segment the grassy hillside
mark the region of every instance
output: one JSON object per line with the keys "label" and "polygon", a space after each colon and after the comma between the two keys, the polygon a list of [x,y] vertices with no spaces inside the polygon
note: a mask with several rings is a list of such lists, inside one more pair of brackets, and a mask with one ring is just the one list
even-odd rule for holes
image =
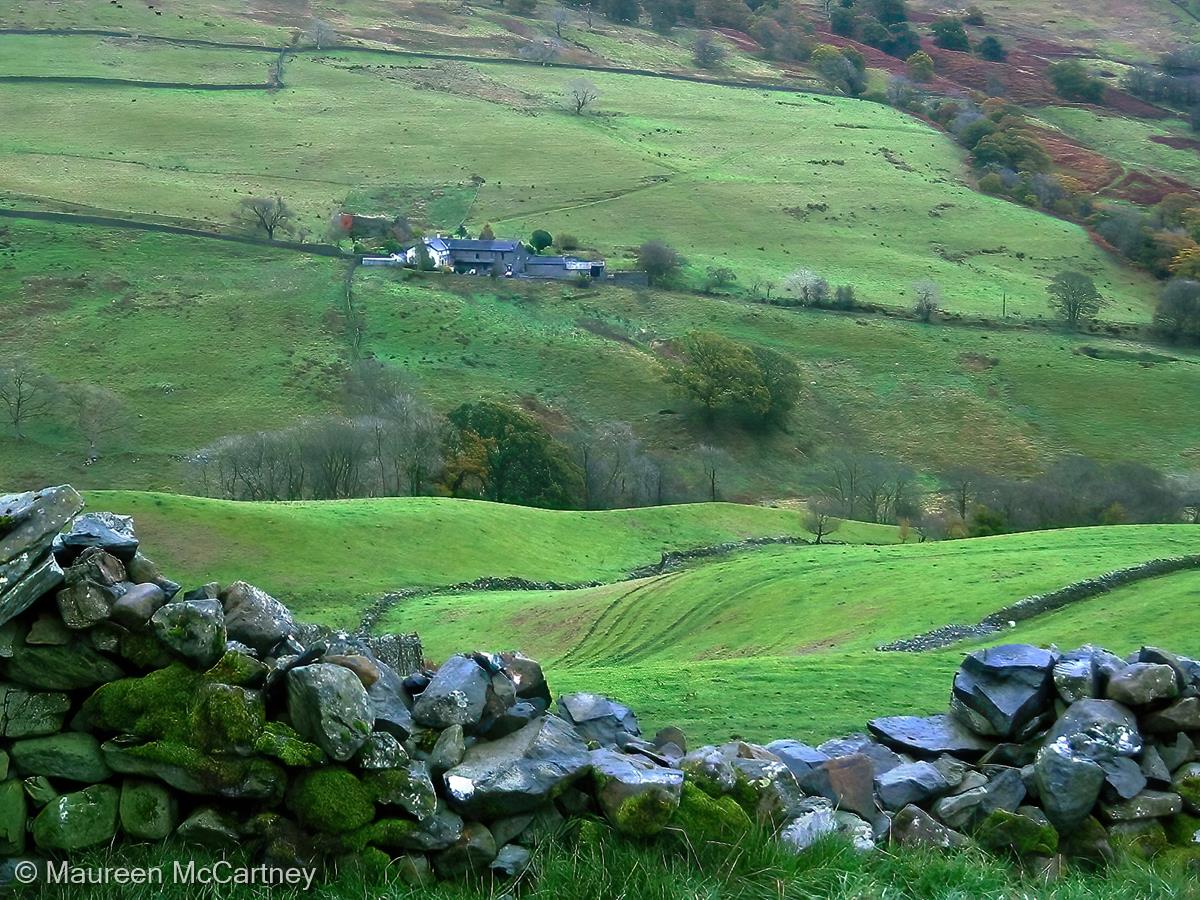
{"label": "grassy hillside", "polygon": [[[485,576],[516,576],[528,579],[573,582],[618,579],[634,568],[657,562],[663,552],[701,547],[751,537],[804,536],[803,515],[799,511],[721,503],[592,512],[551,511],[473,501],[424,498],[295,503],[239,503],[169,495],[97,490],[86,495],[89,509],[107,509],[133,516],[147,552],[180,582],[249,580],[276,594],[305,618],[340,627],[356,627],[366,603],[388,590],[459,583]],[[849,522],[837,535],[842,540],[871,543],[896,541],[896,528]]]}
{"label": "grassy hillside", "polygon": [[[356,302],[366,313],[365,351],[408,373],[442,410],[479,396],[524,399],[575,425],[628,420],[650,448],[667,459],[691,491],[679,499],[699,499],[702,472],[690,448],[707,440],[730,452],[720,480],[726,499],[790,496],[803,491],[801,474],[826,447],[860,443],[934,471],[968,458],[995,471],[1026,472],[1065,452],[1139,459],[1172,469],[1188,465],[1200,448],[1200,421],[1180,414],[1194,394],[1198,355],[1037,331],[949,328],[871,318],[794,311],[718,298],[650,291],[592,290],[457,279],[401,281],[391,273],[361,271],[355,281]],[[343,292],[344,262],[169,236],[5,221],[0,260],[0,349],[24,354],[61,379],[99,383],[123,395],[134,415],[124,431],[108,441],[100,462],[86,467],[83,440],[66,425],[33,421],[26,443],[0,429],[0,481],[17,487],[69,480],[83,487],[121,487],[179,491],[191,485],[179,458],[226,434],[277,427],[334,409],[347,351],[335,311]],[[759,435],[734,429],[709,434],[662,381],[663,342],[695,328],[709,328],[787,353],[800,367],[806,388],[790,431]],[[1085,345],[1101,347],[1099,358],[1077,352]]]}
{"label": "grassy hillside", "polygon": [[[716,739],[736,733],[753,739],[784,733],[815,739],[862,727],[865,715],[942,709],[963,647],[925,654],[879,653],[874,646],[950,623],[968,623],[1022,597],[1147,559],[1200,551],[1200,531],[1186,526],[1145,526],[1070,530],[945,543],[882,547],[773,548],[638,582],[560,593],[500,593],[411,599],[396,606],[380,627],[418,630],[430,656],[437,659],[465,646],[518,646],[545,661],[559,691],[600,685],[632,703],[654,724],[673,722]],[[1067,610],[1077,627],[1055,627],[1037,620],[990,643],[1011,640],[1101,642],[1123,652],[1146,643],[1163,643],[1183,653],[1200,653],[1200,645],[1188,637],[1195,629],[1195,605],[1168,606],[1181,599],[1171,577],[1135,585],[1096,601],[1089,618],[1085,603]]]}
{"label": "grassy hillside", "polygon": [[[1103,114],[1090,109],[1059,107],[1048,107],[1037,110],[1038,117],[1061,129],[1064,133],[1088,146],[1100,149],[1109,157],[1130,168],[1166,175],[1193,184],[1200,182],[1200,157],[1194,144],[1194,135],[1183,121],[1168,120],[1153,122],[1122,116]],[[1174,141],[1182,146],[1174,147],[1163,141]]]}
{"label": "grassy hillside", "polygon": [[[1114,263],[1078,227],[968,188],[961,153],[946,136],[887,106],[842,98],[772,93],[627,75],[589,74],[602,95],[594,115],[576,116],[564,109],[570,72],[526,66],[482,65],[334,51],[294,58],[287,66],[287,89],[277,92],[214,92],[16,84],[0,85],[8,125],[0,139],[0,196],[13,206],[72,204],[150,218],[226,223],[246,194],[282,195],[308,234],[323,235],[330,213],[348,204],[360,212],[407,213],[437,229],[493,224],[500,234],[526,235],[536,227],[574,235],[619,266],[631,266],[630,250],[648,238],[664,238],[686,255],[695,281],[712,265],[730,266],[744,285],[777,281],[802,266],[857,287],[864,300],[910,306],[913,282],[930,277],[942,285],[946,308],[996,316],[1005,297],[1010,315],[1048,315],[1044,284],[1063,268],[1086,270],[1114,302],[1106,314],[1119,321],[1146,321],[1152,292],[1149,280]],[[181,54],[180,79],[211,61],[214,80],[245,79],[244,66],[226,67],[228,52],[152,46],[146,69],[161,78],[172,74],[163,54]],[[23,53],[85,59],[88,72],[115,53],[99,38],[16,38]],[[270,56],[247,50],[249,69],[264,76]],[[121,65],[121,76],[134,75],[139,66]],[[485,179],[476,195],[471,177]]]}

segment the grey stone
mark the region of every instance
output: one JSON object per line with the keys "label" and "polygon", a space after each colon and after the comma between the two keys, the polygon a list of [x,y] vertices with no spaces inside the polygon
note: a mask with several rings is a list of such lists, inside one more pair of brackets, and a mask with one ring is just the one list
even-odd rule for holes
{"label": "grey stone", "polygon": [[367,689],[377,730],[388,732],[403,741],[413,734],[416,727],[408,705],[408,696],[401,677],[389,665],[376,661],[381,676]]}
{"label": "grey stone", "polygon": [[65,563],[70,563],[87,549],[99,548],[124,561],[130,561],[137,552],[138,544],[132,518],[108,512],[94,512],[81,515],[74,519],[69,529],[57,536],[54,541],[55,551]]}
{"label": "grey stone", "polygon": [[33,603],[59,586],[64,581],[64,573],[52,554],[46,553],[30,566],[28,573],[0,595],[0,625],[5,624],[28,609]]}
{"label": "grey stone", "polygon": [[23,643],[15,647],[12,656],[4,665],[4,672],[10,680],[38,690],[55,691],[69,691],[90,688],[123,677],[123,671],[115,663],[95,651],[87,640],[76,636],[70,644],[58,646],[53,645],[31,646]]}
{"label": "grey stone", "polygon": [[706,791],[723,795],[730,793],[737,787],[739,780],[739,772],[733,765],[731,760],[713,746],[703,746],[692,751],[683,757],[679,765],[691,778],[704,786]]}
{"label": "grey stone", "polygon": [[167,601],[167,594],[157,584],[151,583],[136,584],[113,603],[109,613],[111,619],[126,628],[137,628],[145,624]]}
{"label": "grey stone", "polygon": [[43,614],[38,616],[29,629],[25,637],[25,644],[30,645],[63,646],[71,642],[72,634],[59,616]]}
{"label": "grey stone", "polygon": [[434,857],[433,864],[438,874],[443,878],[452,879],[482,872],[495,860],[498,851],[493,836],[486,826],[478,822],[469,822],[464,828],[456,841]]}
{"label": "grey stone", "polygon": [[464,757],[466,750],[465,736],[461,725],[452,725],[441,732],[430,753],[429,764],[431,771],[438,774],[444,773],[461,763]]}
{"label": "grey stone", "polygon": [[336,761],[347,761],[361,748],[371,734],[374,722],[372,706],[367,692],[355,674],[348,669],[332,664],[317,663],[293,668],[287,674],[288,710],[294,726],[301,735],[319,746]]}
{"label": "grey stone", "polygon": [[1129,799],[1137,795],[1146,787],[1147,779],[1143,773],[1140,764],[1131,758],[1118,756],[1108,759],[1096,760],[1106,774],[1105,794],[1111,798]]}
{"label": "grey stone", "polygon": [[1148,663],[1134,663],[1109,679],[1106,689],[1106,696],[1110,699],[1131,706],[1143,706],[1162,701],[1172,699],[1180,695],[1175,670],[1167,665]]}
{"label": "grey stone", "polygon": [[1158,745],[1159,752],[1168,769],[1173,772],[1181,766],[1195,758],[1195,747],[1193,742],[1187,734],[1180,733],[1176,735],[1173,741]]}
{"label": "grey stone", "polygon": [[883,743],[896,750],[927,759],[944,754],[950,754],[966,759],[975,759],[982,755],[992,746],[993,742],[977,736],[956,720],[946,715],[935,715],[926,717],[908,716],[898,716],[878,718],[870,721],[868,725],[871,732]]}
{"label": "grey stone", "polygon": [[1142,725],[1148,733],[1168,735],[1184,731],[1200,731],[1200,697],[1192,696],[1181,699],[1164,709],[1149,714],[1143,718]]}
{"label": "grey stone", "polygon": [[930,815],[915,805],[909,805],[898,812],[893,819],[890,835],[893,842],[902,848],[945,849],[955,849],[967,846],[970,842],[965,836],[939,823]]}
{"label": "grey stone", "polygon": [[237,820],[231,815],[211,807],[201,807],[192,812],[176,829],[176,838],[184,844],[206,847],[212,849],[232,849],[238,847],[241,841]]}
{"label": "grey stone", "polygon": [[33,821],[31,830],[36,844],[41,849],[71,852],[107,843],[116,835],[118,815],[118,790],[112,786],[97,784],[76,792],[63,795],[45,806]]}
{"label": "grey stone", "polygon": [[815,749],[830,758],[835,758],[862,754],[870,759],[876,776],[899,765],[904,761],[893,750],[866,734],[857,733],[825,741]]}
{"label": "grey stone", "polygon": [[155,636],[172,651],[200,668],[208,668],[220,659],[225,650],[226,634],[223,611],[220,603],[214,600],[185,601],[166,604],[153,614],[149,621]]}
{"label": "grey stone", "polygon": [[1143,819],[1165,817],[1175,815],[1182,811],[1183,805],[1180,795],[1172,792],[1146,790],[1131,799],[1117,803],[1101,805],[1101,815],[1110,822],[1122,822]]}
{"label": "grey stone", "polygon": [[405,766],[409,761],[409,755],[400,741],[389,733],[376,731],[371,734],[358,751],[356,761],[359,768],[365,771],[390,769]]}
{"label": "grey stone", "polygon": [[1069,736],[1062,736],[1047,744],[1039,753],[1034,766],[1035,779],[1044,811],[1057,830],[1064,833],[1079,825],[1090,816],[1105,782],[1106,774],[1099,764],[1077,750]]}
{"label": "grey stone", "polygon": [[605,816],[620,832],[636,837],[650,837],[665,828],[680,803],[684,774],[680,769],[660,767],[644,757],[627,755],[605,748],[592,751],[590,755],[597,800]]}
{"label": "grey stone", "polygon": [[559,712],[563,719],[572,724],[585,740],[594,741],[604,747],[621,747],[626,736],[640,737],[641,732],[636,717],[628,707],[607,697],[591,693],[577,693],[559,696],[558,701]]}
{"label": "grey stone", "polygon": [[524,813],[494,820],[488,824],[497,843],[502,846],[511,842],[518,840],[534,821],[535,817],[534,813]]}
{"label": "grey stone", "polygon": [[1126,706],[1111,700],[1083,700],[1072,704],[1050,729],[1045,740],[1048,745],[1063,737],[1079,737],[1073,752],[1090,752],[1093,756],[1111,753],[1120,756],[1134,756],[1141,751],[1142,740],[1134,714]]}
{"label": "grey stone", "polygon": [[168,837],[175,828],[178,817],[177,802],[174,795],[159,782],[135,778],[126,778],[122,784],[119,805],[119,817],[122,830],[127,836],[136,840],[159,841]]}
{"label": "grey stone", "polygon": [[0,683],[0,734],[9,738],[31,737],[52,734],[61,730],[66,714],[70,708],[70,699],[65,693],[51,692],[36,692],[17,686]]}
{"label": "grey stone", "polygon": [[541,711],[545,711],[549,706],[551,698],[549,688],[540,664],[517,652],[500,653],[499,659],[502,669],[512,681],[516,690],[517,699],[536,702],[540,705]]}
{"label": "grey stone", "polygon": [[531,855],[529,850],[521,846],[509,844],[501,847],[496,856],[489,866],[492,871],[506,878],[514,878],[520,875],[529,867],[531,860]]}
{"label": "grey stone", "polygon": [[830,759],[829,755],[818,749],[798,741],[788,739],[778,740],[766,745],[767,749],[774,753],[793,774],[797,776],[802,775],[816,766]]}
{"label": "grey stone", "polygon": [[485,732],[488,739],[496,739],[512,733],[518,730],[542,715],[545,712],[532,702],[521,700],[509,707],[499,716],[493,720]]}
{"label": "grey stone", "polygon": [[67,627],[77,630],[90,628],[108,619],[114,602],[126,592],[126,571],[122,561],[102,550],[94,549],[84,552],[65,572],[65,585],[57,594],[57,604],[59,613]]}
{"label": "grey stone", "polygon": [[933,806],[934,814],[944,823],[954,829],[973,827],[997,809],[1013,812],[1021,803],[1027,794],[1019,770],[1008,768],[1001,769],[983,785],[941,798]]}
{"label": "grey stone", "polygon": [[1082,658],[1072,658],[1068,655],[1055,664],[1053,671],[1053,680],[1058,694],[1064,702],[1069,704],[1081,700],[1098,697],[1100,691],[1099,679],[1090,653]]}
{"label": "grey stone", "polygon": [[544,716],[516,732],[496,741],[480,743],[468,749],[462,762],[445,774],[444,781],[449,802],[464,814],[494,818],[535,810],[588,771],[590,760],[586,745],[578,733],[567,722],[554,716]]}
{"label": "grey stone", "polygon": [[412,828],[405,819],[405,825],[409,826],[397,831],[384,845],[397,849],[412,851],[429,852],[446,849],[458,841],[463,832],[465,823],[462,818],[439,799],[434,814],[419,824],[419,828]]}
{"label": "grey stone", "polygon": [[1171,782],[1171,773],[1157,747],[1150,745],[1144,746],[1140,767],[1142,773],[1145,777],[1149,785],[1159,788],[1169,786]]}
{"label": "grey stone", "polygon": [[17,740],[11,746],[10,751],[15,768],[21,775],[38,775],[85,783],[94,783],[106,780],[112,773],[101,752],[99,742],[91,734],[68,732],[60,734]]}
{"label": "grey stone", "polygon": [[415,818],[422,821],[432,817],[436,810],[437,798],[427,764],[422,761],[410,761],[406,765],[386,770],[379,770],[366,773],[363,780],[372,791],[378,804],[402,807]]}
{"label": "grey stone", "polygon": [[153,584],[162,590],[167,600],[173,599],[180,589],[180,585],[164,577],[156,564],[138,551],[126,565],[129,580],[137,584]]}
{"label": "grey stone", "polygon": [[490,675],[469,656],[453,656],[441,666],[426,689],[415,699],[411,716],[416,723],[429,727],[442,729],[455,724],[470,728],[478,725],[482,718],[490,681]]}
{"label": "grey stone", "polygon": [[279,601],[260,589],[243,581],[238,581],[228,586],[219,594],[224,609],[226,626],[229,636],[261,651],[269,650],[293,632],[296,626],[290,611]]}
{"label": "grey stone", "polygon": [[[63,485],[35,492],[0,497],[0,522],[7,522],[7,530],[0,533],[0,563],[8,563],[25,554],[29,554],[29,559],[39,558],[48,551],[54,537],[84,506],[82,497],[70,486]],[[0,596],[8,586],[0,583]],[[0,617],[0,624],[7,620]],[[22,576],[18,574],[12,581]]]}
{"label": "grey stone", "polygon": [[897,811],[911,804],[924,804],[949,791],[952,786],[943,773],[931,763],[923,761],[904,764],[875,777],[876,793],[885,809]]}
{"label": "grey stone", "polygon": [[[984,734],[1005,739],[1022,739],[1049,709],[1054,690],[1052,671],[1057,655],[1029,645],[1012,644],[993,647],[968,654],[954,679],[953,696],[966,708],[978,715],[965,723]],[[986,723],[986,730],[980,730],[976,725]]]}

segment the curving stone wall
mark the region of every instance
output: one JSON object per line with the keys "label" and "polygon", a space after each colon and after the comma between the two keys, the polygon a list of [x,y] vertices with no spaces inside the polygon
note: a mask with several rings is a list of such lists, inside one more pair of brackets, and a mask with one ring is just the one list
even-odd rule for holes
{"label": "curving stone wall", "polygon": [[1200,832],[1200,663],[1147,647],[1125,660],[1091,646],[1069,653],[1011,644],[970,654],[955,677],[948,714],[876,718],[865,732],[811,746],[788,738],[762,746],[743,742],[691,749],[679,728],[644,737],[634,711],[609,697],[586,693],[553,697],[539,664],[515,652],[463,654],[425,670],[415,636],[352,636],[296,623],[284,604],[245,581],[181,589],[142,554],[132,520],[108,513],[80,514],[83,502],[70,487],[0,497],[0,883],[25,859],[59,859],[113,841],[176,841],[249,850],[264,865],[304,867],[348,856],[390,863],[412,882],[484,871],[510,877],[526,869],[538,844],[581,818],[605,819],[620,833],[647,840],[683,834],[688,842],[735,841],[758,823],[798,852],[828,833],[842,835],[865,853],[885,843],[953,848],[975,843],[1039,869],[1106,862],[1122,844],[1140,852],[1195,853]]}

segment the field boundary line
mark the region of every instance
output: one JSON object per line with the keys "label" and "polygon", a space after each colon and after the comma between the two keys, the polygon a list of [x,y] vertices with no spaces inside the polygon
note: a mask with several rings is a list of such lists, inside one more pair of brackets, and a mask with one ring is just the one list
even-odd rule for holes
{"label": "field boundary line", "polygon": [[200,83],[147,81],[96,76],[34,75],[0,75],[0,83],[63,84],[108,87],[118,87],[214,91],[260,91],[277,90],[280,86],[267,83]]}
{"label": "field boundary line", "polygon": [[96,225],[106,227],[211,239],[251,246],[278,249],[343,259],[357,258],[356,254],[348,253],[332,245],[282,241],[243,235],[237,235],[173,225],[113,217],[44,211],[0,208],[0,218],[41,221],[84,226]]}

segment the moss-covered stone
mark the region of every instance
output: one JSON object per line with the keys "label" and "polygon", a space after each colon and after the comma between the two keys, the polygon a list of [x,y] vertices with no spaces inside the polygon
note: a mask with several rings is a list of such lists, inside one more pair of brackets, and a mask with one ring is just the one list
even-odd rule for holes
{"label": "moss-covered stone", "polygon": [[116,835],[118,814],[118,791],[110,785],[94,785],[81,791],[63,795],[45,807],[34,820],[31,829],[36,845],[44,850],[74,851],[108,842]]}
{"label": "moss-covered stone", "polygon": [[1057,853],[1059,845],[1059,835],[1050,823],[1039,821],[1028,815],[997,808],[983,820],[978,827],[975,836],[980,845],[995,852],[1009,853],[1019,858],[1034,856],[1052,856]]}
{"label": "moss-covered stone", "polygon": [[304,772],[293,783],[287,794],[287,806],[300,820],[301,824],[321,832],[332,834],[348,833],[367,825],[375,816],[375,807],[371,792],[352,772],[340,767],[329,767]]}
{"label": "moss-covered stone", "polygon": [[676,808],[675,799],[663,791],[651,790],[627,798],[621,802],[613,814],[614,823],[621,833],[634,837],[648,837],[659,833],[667,824]]}
{"label": "moss-covered stone", "polygon": [[713,798],[691,782],[684,782],[679,806],[668,823],[668,828],[681,832],[693,844],[713,842],[732,843],[747,834],[752,829],[752,821],[744,809],[731,797]]}
{"label": "moss-covered stone", "polygon": [[16,779],[0,782],[0,856],[17,855],[24,852],[26,839],[27,802],[22,782]]}
{"label": "moss-covered stone", "polygon": [[254,745],[254,749],[257,753],[274,758],[289,767],[303,768],[322,764],[327,758],[323,750],[316,745],[303,740],[294,729],[282,722],[266,722]]}
{"label": "moss-covered stone", "polygon": [[1184,813],[1163,820],[1165,831],[1170,842],[1175,845],[1200,847],[1200,817]]}
{"label": "moss-covered stone", "polygon": [[122,657],[140,669],[158,669],[171,665],[175,659],[151,632],[145,631],[129,631],[119,637],[118,651]]}
{"label": "moss-covered stone", "polygon": [[1060,848],[1067,857],[1089,866],[1102,866],[1112,861],[1114,857],[1107,831],[1097,818],[1091,816],[1079,825],[1067,831],[1060,836]]}
{"label": "moss-covered stone", "polygon": [[1151,859],[1167,848],[1169,844],[1166,832],[1159,820],[1145,819],[1128,822],[1120,822],[1110,826],[1109,833],[1111,843],[1118,852],[1144,859]]}
{"label": "moss-covered stone", "polygon": [[16,769],[21,775],[38,775],[84,783],[96,783],[106,780],[112,773],[101,751],[99,742],[90,734],[74,732],[58,734],[21,740],[13,743],[10,749]]}
{"label": "moss-covered stone", "polygon": [[266,665],[243,652],[228,649],[219,661],[203,674],[203,680],[243,687],[259,687],[264,683],[268,670]]}
{"label": "moss-covered stone", "polygon": [[255,757],[246,758],[206,754],[190,745],[171,741],[154,741],[133,745],[120,741],[110,741],[101,746],[105,758],[113,770],[121,773],[155,777],[180,790],[190,793],[215,795],[233,798],[260,799],[275,802],[282,798],[287,780],[283,770],[270,761]]}
{"label": "moss-covered stone", "polygon": [[231,751],[243,754],[251,753],[263,731],[266,721],[265,705],[260,692],[227,684],[207,682],[199,686],[190,711],[191,733],[196,744],[203,749],[211,751]]}
{"label": "moss-covered stone", "polygon": [[114,734],[131,735],[149,740],[166,740],[186,742],[192,737],[191,707],[201,683],[200,676],[180,663],[173,664],[138,678],[125,678],[105,684],[95,691],[82,706],[81,715],[89,727]]}
{"label": "moss-covered stone", "polygon": [[399,806],[416,818],[423,820],[431,816],[436,808],[437,796],[425,762],[412,761],[407,766],[368,772],[363,777],[363,781],[370,791],[375,801],[383,805]]}
{"label": "moss-covered stone", "polygon": [[1183,802],[1184,809],[1189,813],[1200,816],[1200,763],[1190,763],[1181,768],[1176,774],[1172,786],[1172,790],[1179,794]]}
{"label": "moss-covered stone", "polygon": [[158,841],[167,838],[174,829],[177,821],[177,803],[173,794],[160,783],[138,778],[129,778],[122,783],[119,805],[119,818],[122,829],[128,837],[138,840]]}

